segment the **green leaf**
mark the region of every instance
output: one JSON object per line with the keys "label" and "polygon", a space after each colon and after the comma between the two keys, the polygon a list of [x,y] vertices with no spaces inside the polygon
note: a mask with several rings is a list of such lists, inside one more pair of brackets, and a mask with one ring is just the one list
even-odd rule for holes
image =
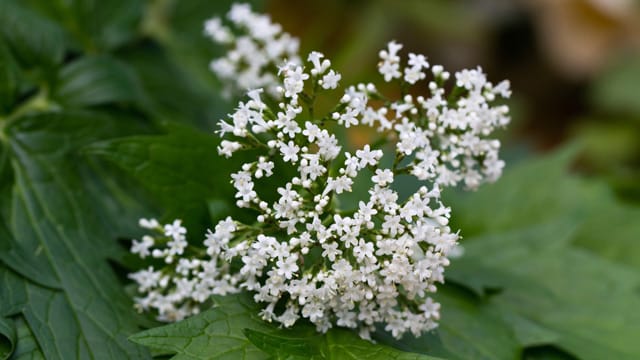
{"label": "green leaf", "polygon": [[401,350],[412,352],[431,355],[449,359],[515,359],[519,357],[521,349],[510,327],[494,309],[476,301],[477,299],[461,289],[449,285],[441,286],[435,298],[441,305],[441,318],[437,329],[418,338],[411,336],[406,336],[399,340],[392,339],[388,333],[379,332],[375,338]]}
{"label": "green leaf", "polygon": [[[114,245],[109,230],[103,229],[92,208],[96,205],[84,196],[82,182],[77,170],[80,165],[77,149],[88,142],[119,132],[123,125],[111,118],[89,113],[58,113],[24,117],[12,123],[8,132],[10,138],[15,179],[10,227],[14,239],[11,243],[11,253],[3,253],[3,260],[16,271],[39,283],[46,283],[43,278],[48,275],[56,288],[47,288],[30,283],[26,284],[28,300],[22,311],[44,353],[53,358],[146,358],[144,349],[127,342],[126,337],[137,330],[135,318],[129,315],[133,311],[130,299],[126,295],[106,262],[110,247]],[[35,273],[29,269],[34,266],[46,268],[49,273]],[[6,261],[6,256],[18,261]]]}
{"label": "green leaf", "polygon": [[143,94],[141,86],[135,74],[126,64],[108,56],[88,56],[79,59],[62,68],[59,74],[58,86],[54,91],[54,98],[67,108],[92,106],[113,103],[120,103],[137,104],[143,102]]}
{"label": "green leaf", "polygon": [[471,240],[467,243],[465,257],[452,264],[451,270],[447,275],[449,280],[464,284],[471,283],[472,288],[481,282],[487,287],[501,289],[489,298],[489,303],[512,328],[521,344],[525,346],[552,344],[584,359],[597,359],[611,357],[618,359],[632,359],[640,356],[640,346],[633,338],[640,330],[640,315],[632,309],[640,307],[640,295],[637,291],[640,285],[637,272],[572,247],[570,242],[575,234],[575,222],[560,219],[557,223],[520,230],[516,230],[500,235],[489,235]]}
{"label": "green leaf", "polygon": [[4,42],[0,41],[0,114],[7,112],[13,104],[18,93],[19,82],[20,78],[20,70],[12,55]]}
{"label": "green leaf", "polygon": [[273,328],[258,318],[259,307],[254,303],[251,297],[245,294],[239,295],[230,295],[218,298],[218,305],[214,308],[176,323],[143,331],[130,337],[131,341],[154,349],[178,354],[171,359],[267,359],[268,355],[257,348],[243,335],[242,331],[246,328],[261,330],[269,330]]}
{"label": "green leaf", "polygon": [[[597,207],[599,202],[610,195],[608,190],[603,184],[587,182],[577,177],[567,176],[567,168],[575,157],[577,146],[572,146],[545,158],[524,161],[505,172],[504,176],[496,184],[487,184],[476,192],[454,193],[445,193],[445,203],[455,210],[452,217],[453,227],[462,229],[462,237],[469,237],[480,234],[495,234],[506,230],[515,229],[548,222],[560,216],[579,216],[587,214]],[[514,204],[520,204],[514,212]]]}
{"label": "green leaf", "polygon": [[[128,48],[121,52],[120,58],[127,62],[135,71],[139,78],[149,101],[149,107],[154,116],[170,121],[193,124],[206,131],[211,131],[219,119],[223,117],[230,106],[219,98],[217,89],[201,83],[201,79],[189,73],[188,68],[184,64],[170,56],[166,49],[150,43],[146,48]],[[211,76],[210,72],[205,76]]]}
{"label": "green leaf", "polygon": [[0,2],[0,33],[11,47],[19,61],[28,66],[39,66],[37,65],[49,66],[57,64],[61,62],[63,56],[65,44],[64,36],[63,32],[57,24],[22,6],[22,4],[14,0],[6,0]]}
{"label": "green leaf", "polygon": [[67,3],[69,11],[67,20],[71,20],[70,17],[78,23],[78,28],[92,38],[96,47],[100,49],[111,49],[122,45],[136,37],[139,24],[143,11],[144,2],[137,0],[113,0],[107,1],[85,0],[75,0]]}
{"label": "green leaf", "polygon": [[[0,317],[5,316],[11,316],[20,313],[28,301],[26,286],[24,279],[11,270],[0,264],[0,299],[2,299],[2,303],[0,303]],[[4,235],[0,230],[0,236]]]}
{"label": "green leaf", "polygon": [[359,359],[384,360],[388,359],[407,360],[411,359],[418,360],[438,359],[427,355],[401,351],[388,346],[373,343],[359,337],[355,332],[344,329],[331,329],[325,334],[319,334],[310,325],[302,329],[302,333],[310,334],[301,338],[300,330],[301,326],[297,326],[293,330],[281,330],[267,333],[245,328],[244,333],[249,340],[259,348],[279,359],[324,359],[328,360],[349,359]]}
{"label": "green leaf", "polygon": [[[612,358],[631,359],[640,357],[640,346],[632,334],[640,333],[640,316],[634,309],[640,308],[640,281],[637,258],[640,254],[640,248],[637,242],[639,231],[635,220],[639,214],[637,208],[620,204],[602,183],[577,177],[567,172],[573,152],[566,150],[542,159],[527,162],[507,172],[498,183],[463,197],[454,198],[457,220],[466,235],[468,228],[475,236],[464,239],[465,255],[447,270],[447,279],[467,287],[484,298],[487,307],[494,309],[512,329],[522,346],[540,346],[551,345],[584,359]],[[632,268],[621,263],[637,266]]]}
{"label": "green leaf", "polygon": [[41,14],[58,23],[63,27],[77,45],[86,52],[94,53],[117,48],[136,38],[138,28],[143,12],[143,2],[139,0],[111,0],[107,1],[85,0],[54,1],[42,0],[21,0]]}
{"label": "green leaf", "polygon": [[581,227],[575,237],[574,244],[589,250],[594,253],[623,264],[633,266],[640,271],[640,221],[640,207],[629,204],[618,203],[612,196],[608,200],[600,202],[598,209]]}
{"label": "green leaf", "polygon": [[0,316],[0,360],[8,359],[13,352],[15,348],[16,344],[16,332],[13,321],[12,319],[7,318]]}
{"label": "green leaf", "polygon": [[147,330],[129,337],[131,341],[165,352],[178,354],[171,359],[266,359],[272,356],[279,359],[356,359],[369,358],[373,360],[380,359],[437,359],[426,355],[405,352],[383,345],[378,345],[362,339],[352,331],[341,329],[332,329],[326,334],[318,334],[312,325],[298,325],[290,330],[281,330],[274,325],[265,322],[258,317],[260,308],[247,293],[216,298],[217,306],[212,309],[179,322],[161,327]]}
{"label": "green leaf", "polygon": [[11,360],[41,360],[45,358],[40,347],[37,342],[31,329],[22,316],[15,317],[15,323],[17,335],[17,342],[15,350],[11,356]]}
{"label": "green leaf", "polygon": [[216,155],[217,137],[213,134],[206,134],[185,126],[169,125],[167,135],[138,136],[94,144],[86,150],[90,153],[102,157],[120,167],[152,193],[165,211],[165,219],[179,218],[183,219],[188,229],[195,234],[203,234],[205,225],[209,225],[207,199],[214,198],[224,199],[232,202],[233,191],[228,179],[232,169]]}
{"label": "green leaf", "polygon": [[260,349],[278,359],[306,358],[309,359],[323,359],[327,358],[322,354],[327,351],[321,347],[327,344],[322,343],[321,335],[313,332],[308,336],[302,338],[298,332],[294,336],[291,332],[277,333],[267,333],[251,329],[244,329],[243,333],[250,342]]}

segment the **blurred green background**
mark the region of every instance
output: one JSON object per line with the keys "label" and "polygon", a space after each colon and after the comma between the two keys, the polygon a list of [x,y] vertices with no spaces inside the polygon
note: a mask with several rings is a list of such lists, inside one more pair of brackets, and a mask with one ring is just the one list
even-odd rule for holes
{"label": "blurred green background", "polygon": [[343,74],[345,83],[370,79],[374,75],[377,51],[389,40],[395,39],[405,44],[405,51],[427,54],[432,64],[439,63],[451,70],[480,66],[487,72],[491,80],[510,79],[513,90],[511,103],[513,122],[504,138],[507,148],[506,156],[516,158],[525,153],[545,152],[571,142],[579,142],[583,146],[575,168],[584,174],[605,178],[625,200],[640,201],[640,2],[632,0],[476,0],[430,1],[410,0],[340,1],[336,0],[295,2],[276,0],[266,2],[265,7],[275,20],[284,24],[285,29],[301,38],[303,50],[321,49],[331,57]]}

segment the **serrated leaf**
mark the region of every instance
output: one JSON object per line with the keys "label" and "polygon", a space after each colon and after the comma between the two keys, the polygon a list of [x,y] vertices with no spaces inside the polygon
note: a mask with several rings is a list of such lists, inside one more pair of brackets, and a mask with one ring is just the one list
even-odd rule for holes
{"label": "serrated leaf", "polygon": [[86,150],[90,153],[99,156],[114,163],[147,188],[167,212],[164,216],[168,219],[175,218],[183,219],[188,229],[196,234],[204,233],[203,225],[208,224],[207,198],[216,198],[231,199],[233,192],[228,180],[231,169],[222,167],[221,161],[216,155],[217,138],[212,134],[206,134],[184,126],[172,125],[168,129],[168,133],[163,135],[139,136],[94,144]]}
{"label": "serrated leaf", "polygon": [[[488,234],[480,238],[469,239],[465,244],[465,257],[453,263],[447,275],[448,279],[474,288],[483,287],[501,290],[488,298],[488,306],[494,308],[511,327],[523,346],[553,345],[583,359],[597,359],[611,357],[618,359],[633,359],[640,356],[640,345],[634,340],[635,334],[640,333],[640,316],[634,309],[640,308],[640,281],[637,271],[608,261],[588,252],[575,248],[572,243],[581,230],[583,222],[570,218],[558,218],[556,222],[498,234]],[[584,215],[581,219],[589,223],[589,216]]]}
{"label": "serrated leaf", "polygon": [[299,325],[290,330],[280,330],[273,324],[266,323],[258,317],[260,308],[247,293],[216,298],[217,307],[179,322],[161,327],[147,330],[129,337],[132,341],[158,350],[177,354],[171,359],[265,359],[273,357],[280,359],[325,359],[329,360],[342,359],[437,359],[430,356],[400,351],[387,346],[372,343],[362,339],[352,331],[341,329],[334,329],[325,334],[319,334],[311,325]]}
{"label": "serrated leaf", "polygon": [[475,298],[455,287],[449,286],[441,286],[434,298],[441,304],[441,318],[437,329],[418,338],[406,336],[399,340],[392,339],[388,333],[378,332],[376,338],[401,350],[437,356],[448,359],[459,359],[463,360],[478,359],[515,359],[519,357],[521,349],[511,329],[494,309],[477,302]]}
{"label": "serrated leaf", "polygon": [[[576,157],[575,146],[541,158],[524,162],[520,165],[508,170],[498,183],[486,186],[474,193],[458,194],[449,194],[447,203],[455,210],[453,218],[454,227],[462,229],[462,236],[469,238],[475,235],[498,234],[510,230],[526,228],[559,219],[565,219],[571,222],[581,218],[581,224],[572,238],[572,243],[588,249],[601,256],[640,268],[640,242],[636,240],[640,237],[640,223],[634,220],[640,216],[640,207],[619,202],[605,183],[597,180],[587,180],[569,173],[570,162]],[[519,204],[515,212],[513,204]]]}
{"label": "serrated leaf", "polygon": [[0,1],[0,33],[11,47],[20,62],[28,66],[49,66],[57,64],[61,62],[63,56],[65,44],[64,35],[61,29],[57,24],[22,6],[22,4],[13,0]]}
{"label": "serrated leaf", "polygon": [[126,64],[108,56],[87,56],[79,59],[67,65],[60,70],[57,86],[54,90],[54,98],[66,108],[83,107],[115,103],[137,104],[143,102],[143,93],[139,82],[135,74]]}
{"label": "serrated leaf", "polygon": [[242,333],[243,329],[248,328],[259,330],[269,330],[273,328],[257,317],[259,309],[250,296],[241,293],[240,295],[230,295],[218,298],[216,307],[202,313],[173,324],[147,330],[132,336],[128,339],[134,342],[151,348],[177,354],[171,359],[266,359],[270,357],[253,345]]}
{"label": "serrated leaf", "polygon": [[13,255],[20,254],[23,261],[5,262],[15,270],[40,283],[44,274],[35,274],[26,266],[36,261],[49,269],[57,289],[47,288],[30,283],[26,285],[28,299],[22,311],[44,352],[50,358],[144,358],[148,356],[144,350],[128,342],[125,337],[137,329],[135,319],[127,314],[132,311],[131,303],[118,283],[106,262],[109,247],[113,240],[99,224],[92,209],[93,204],[84,196],[82,182],[77,171],[79,165],[77,148],[88,142],[118,132],[118,122],[110,118],[89,113],[59,113],[37,115],[19,119],[12,123],[8,131],[12,153],[12,161],[15,177],[13,209],[10,229],[15,239],[11,244]]}
{"label": "serrated leaf", "polygon": [[[585,182],[581,178],[567,176],[567,168],[576,155],[577,147],[572,146],[545,158],[527,160],[506,171],[504,175],[497,183],[484,185],[478,192],[452,193],[445,193],[446,202],[455,212],[452,217],[453,226],[463,230],[462,235],[467,238],[479,234],[493,234],[547,222],[559,216],[580,216],[588,213],[597,206],[599,201],[610,194],[603,184]],[[517,207],[518,211],[514,211],[514,204],[524,204]],[[578,202],[582,206],[575,206]]]}

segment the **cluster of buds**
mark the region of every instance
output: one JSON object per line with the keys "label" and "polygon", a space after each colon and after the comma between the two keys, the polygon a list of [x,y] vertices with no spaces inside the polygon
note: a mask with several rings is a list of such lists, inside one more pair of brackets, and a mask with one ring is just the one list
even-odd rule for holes
{"label": "cluster of buds", "polygon": [[[315,324],[320,332],[336,326],[356,329],[366,339],[379,323],[396,338],[410,332],[417,336],[437,326],[440,306],[430,296],[444,280],[444,269],[458,250],[459,235],[448,226],[451,212],[441,201],[441,189],[460,184],[473,190],[484,182],[496,181],[505,165],[498,157],[499,141],[488,138],[493,130],[509,123],[507,106],[492,103],[511,94],[506,81],[493,86],[479,68],[450,74],[438,65],[431,66],[424,55],[409,54],[406,66],[399,53],[403,46],[393,41],[380,54],[378,69],[386,82],[397,82],[404,93],[399,99],[388,99],[371,83],[348,86],[333,109],[321,115],[314,113],[315,98],[336,89],[341,78],[321,52],[310,52],[305,63],[284,61],[273,74],[275,82],[266,85],[274,90],[251,89],[235,111],[219,123],[218,135],[223,138],[218,149],[221,156],[232,157],[237,151],[258,150],[255,160],[242,164],[232,177],[237,206],[255,215],[255,222],[247,225],[226,217],[207,234],[202,248],[177,248],[175,238],[185,235],[179,223],[164,225],[146,220],[141,224],[158,232],[156,236],[133,243],[132,252],[166,259],[166,268],[151,268],[132,274],[143,296],[135,300],[140,309],[156,311],[161,319],[178,319],[197,312],[211,295],[246,291],[253,292],[255,301],[264,304],[261,318],[290,327],[303,318]],[[379,140],[350,151],[335,132],[354,126],[374,128]],[[420,184],[410,196],[399,194],[396,182],[398,176],[415,177]],[[296,173],[266,194],[259,194],[260,182],[292,171]],[[339,198],[365,185],[368,195],[348,205]],[[428,91],[426,96],[410,95],[421,86]],[[251,17],[243,8],[242,16],[230,14],[230,19]],[[221,38],[234,39],[231,35],[216,35]]]}

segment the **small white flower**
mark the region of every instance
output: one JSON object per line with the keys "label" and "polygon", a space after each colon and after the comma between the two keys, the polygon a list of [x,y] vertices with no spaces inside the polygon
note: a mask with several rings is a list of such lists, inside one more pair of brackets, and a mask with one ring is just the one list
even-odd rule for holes
{"label": "small white flower", "polygon": [[294,141],[290,141],[287,143],[281,142],[280,145],[280,150],[284,161],[289,162],[295,163],[299,160],[298,154],[299,150],[300,152],[300,147],[293,142]]}
{"label": "small white flower", "polygon": [[145,219],[143,218],[139,220],[139,226],[143,228],[149,229],[153,229],[161,227],[160,226],[159,221],[153,218],[149,219]]}
{"label": "small white flower", "polygon": [[151,254],[149,250],[154,244],[154,240],[152,236],[144,235],[141,241],[135,240],[132,241],[132,245],[130,251],[130,252],[134,254],[138,254],[143,259]]}
{"label": "small white flower", "polygon": [[373,166],[377,165],[378,161],[379,161],[383,154],[381,150],[371,150],[370,145],[368,144],[363,147],[363,150],[356,150],[356,155],[360,160],[360,166],[363,167],[369,166]]}
{"label": "small white flower", "polygon": [[185,228],[181,225],[182,221],[180,220],[175,220],[172,224],[168,224],[164,225],[164,234],[169,237],[171,237],[175,239],[182,239],[186,233],[186,228]]}
{"label": "small white flower", "polygon": [[323,76],[322,81],[322,87],[325,89],[333,89],[337,88],[338,84],[338,83],[341,79],[341,75],[335,72],[333,71],[335,70],[330,70],[327,74]]}
{"label": "small white flower", "polygon": [[393,177],[394,179],[393,173],[391,170],[387,169],[381,170],[383,169],[376,169],[375,174],[376,175],[372,176],[372,181],[382,187],[393,182]]}
{"label": "small white flower", "polygon": [[223,140],[218,148],[218,152],[219,154],[224,156],[227,158],[231,157],[235,151],[239,150],[242,146],[239,142]]}

